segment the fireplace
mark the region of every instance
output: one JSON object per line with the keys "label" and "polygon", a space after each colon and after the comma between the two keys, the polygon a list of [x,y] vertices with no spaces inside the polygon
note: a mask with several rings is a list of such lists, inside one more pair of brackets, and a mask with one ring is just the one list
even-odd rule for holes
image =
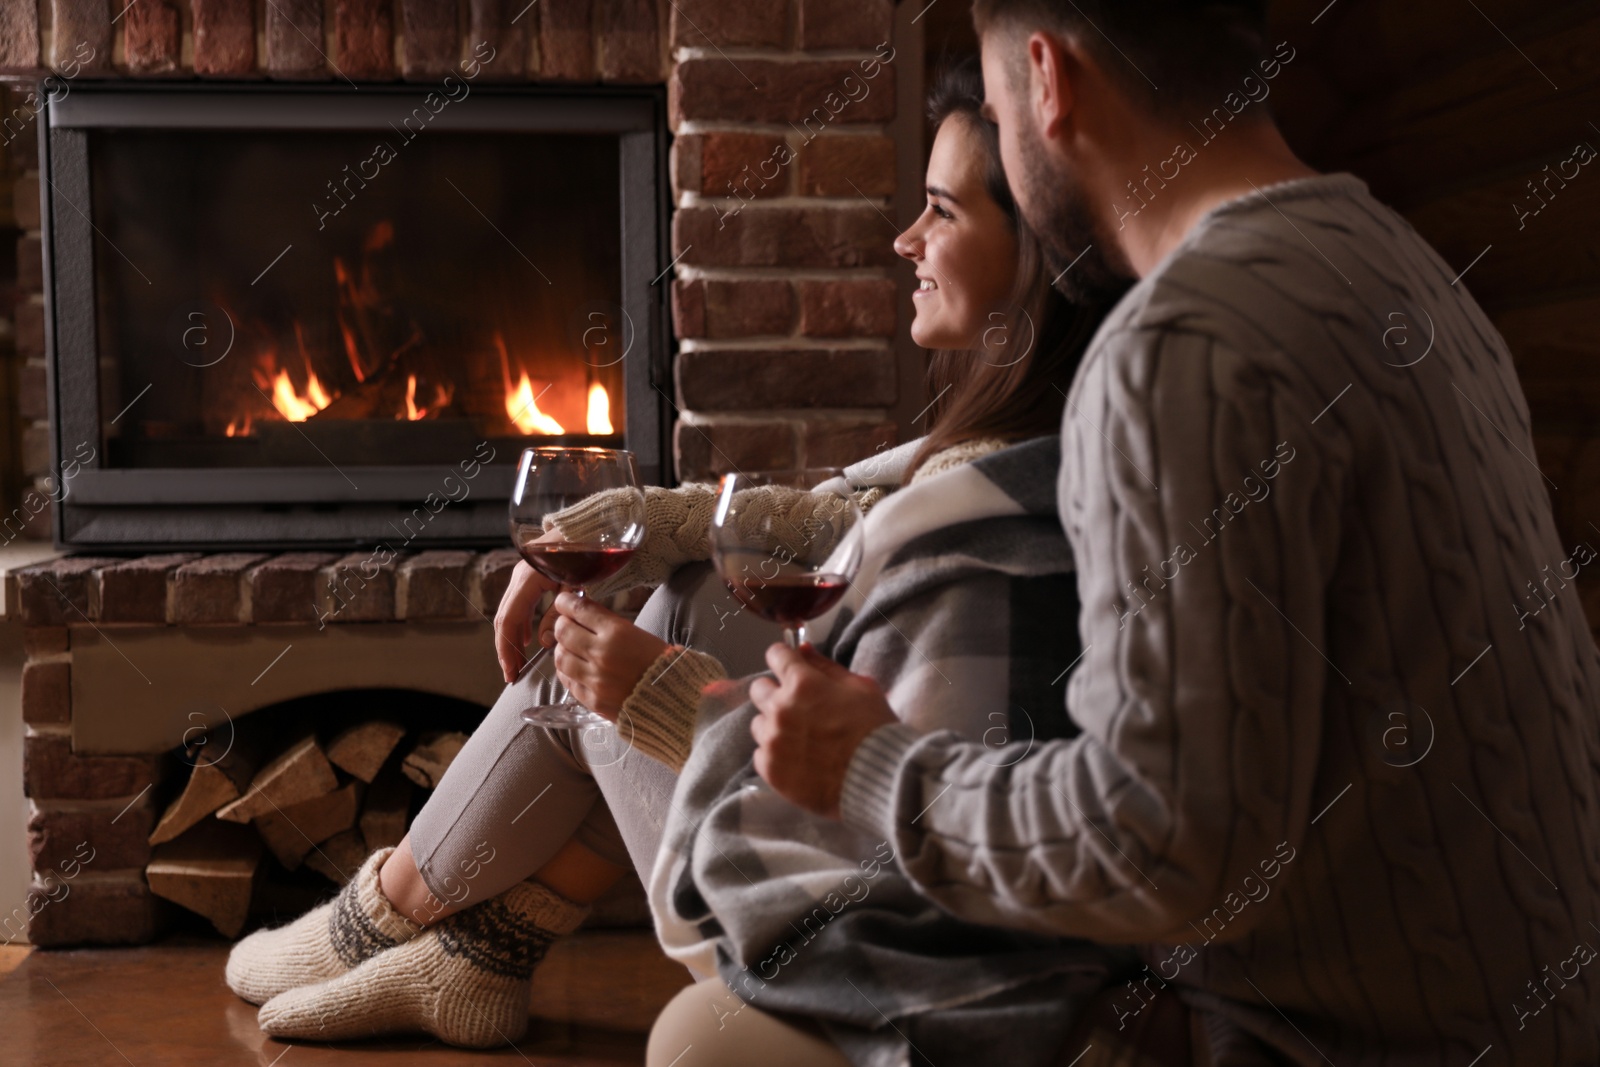
{"label": "fireplace", "polygon": [[[651,479],[705,480],[724,470],[841,465],[895,443],[923,408],[921,353],[903,336],[911,273],[896,274],[891,238],[920,208],[920,86],[922,7],[883,0],[606,0],[245,3],[209,0],[41,5],[0,5],[0,79],[16,78],[0,112],[0,133],[14,162],[19,269],[15,332],[26,496],[0,519],[0,542],[28,531],[80,550],[4,575],[6,604],[23,629],[22,719],[33,887],[28,901],[3,903],[37,945],[142,944],[179,919],[148,882],[152,830],[183,787],[197,726],[237,721],[245,734],[330,693],[490,704],[501,690],[490,625],[518,555],[507,546],[503,500],[518,446],[542,436],[510,430],[504,394],[526,374],[538,408],[572,440],[624,440]],[[685,975],[661,956],[648,926],[579,936],[540,966],[539,1010],[614,1028],[646,1027]],[[547,213],[535,201],[574,188],[612,213],[591,223],[571,198]],[[589,434],[590,379],[606,388],[612,434]],[[209,184],[170,168],[156,177],[163,137]],[[582,227],[583,245],[551,261],[545,240]],[[393,269],[434,258],[447,265],[423,285]],[[571,358],[561,382],[542,356],[559,341]],[[606,163],[579,169],[578,141]],[[177,251],[146,260],[156,233]]]}
{"label": "fireplace", "polygon": [[658,89],[604,87],[587,90],[473,85],[474,60],[435,88],[368,86],[355,93],[325,86],[80,87],[52,106],[41,152],[56,447],[67,477],[56,520],[63,545],[98,548],[347,546],[400,537],[409,545],[496,543],[505,538],[504,503],[518,449],[529,443],[598,444],[635,450],[645,479],[662,480],[664,324],[659,276],[665,265],[664,99]]}

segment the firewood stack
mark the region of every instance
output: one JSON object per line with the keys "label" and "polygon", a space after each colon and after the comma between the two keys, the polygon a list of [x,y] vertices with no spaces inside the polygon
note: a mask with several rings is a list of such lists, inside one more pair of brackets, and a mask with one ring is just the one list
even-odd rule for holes
{"label": "firewood stack", "polygon": [[270,857],[285,871],[310,870],[341,886],[349,880],[372,850],[398,844],[406,832],[415,788],[433,789],[468,737],[462,732],[409,731],[397,722],[372,719],[341,730],[324,743],[313,730],[305,732],[264,760],[260,738],[230,737],[224,755],[213,760],[205,753],[218,745],[199,743],[187,782],[162,815],[149,839],[154,849],[145,874],[152,892],[208,919],[223,936],[236,937],[244,930]]}

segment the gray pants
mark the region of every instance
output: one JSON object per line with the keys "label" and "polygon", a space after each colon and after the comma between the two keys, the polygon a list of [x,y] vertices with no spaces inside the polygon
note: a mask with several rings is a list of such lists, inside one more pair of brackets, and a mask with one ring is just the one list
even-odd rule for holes
{"label": "gray pants", "polygon": [[[660,844],[676,781],[675,771],[631,748],[614,727],[545,730],[521,719],[523,709],[552,702],[561,695],[548,654],[521,681],[508,685],[420,811],[410,829],[411,848],[423,881],[438,899],[462,906],[493,897],[534,874],[572,837],[608,862],[632,867],[647,880]],[[707,562],[682,567],[649,599],[636,624],[665,640],[716,656],[734,677],[763,670],[765,648],[781,638],[781,628],[742,612]]]}

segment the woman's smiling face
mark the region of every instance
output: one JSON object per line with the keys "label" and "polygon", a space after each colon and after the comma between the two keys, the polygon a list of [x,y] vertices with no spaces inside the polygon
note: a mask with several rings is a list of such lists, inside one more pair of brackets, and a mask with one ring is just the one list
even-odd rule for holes
{"label": "woman's smiling face", "polygon": [[895,252],[916,264],[920,286],[913,296],[915,315],[910,334],[924,348],[966,349],[976,347],[993,311],[1000,311],[1015,279],[1017,244],[1013,222],[989,194],[986,183],[989,166],[987,146],[971,124],[977,119],[955,114],[941,124],[931,150],[926,177],[927,206],[916,222],[895,240]]}

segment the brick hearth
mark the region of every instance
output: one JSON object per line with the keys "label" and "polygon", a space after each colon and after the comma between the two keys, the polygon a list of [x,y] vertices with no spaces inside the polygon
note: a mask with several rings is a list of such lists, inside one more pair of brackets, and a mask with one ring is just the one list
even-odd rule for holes
{"label": "brick hearth", "polygon": [[[231,719],[300,695],[380,685],[414,688],[489,703],[500,687],[492,655],[490,621],[518,556],[506,549],[487,552],[429,551],[370,566],[371,553],[173,554],[126,559],[66,557],[8,573],[4,600],[23,625],[24,790],[30,802],[29,847],[34,873],[30,938],[35,944],[141,943],[154,937],[163,908],[143,882],[164,754],[177,749],[192,725],[185,712],[200,703],[227,708]],[[296,657],[277,671],[275,658],[292,649]]]}

